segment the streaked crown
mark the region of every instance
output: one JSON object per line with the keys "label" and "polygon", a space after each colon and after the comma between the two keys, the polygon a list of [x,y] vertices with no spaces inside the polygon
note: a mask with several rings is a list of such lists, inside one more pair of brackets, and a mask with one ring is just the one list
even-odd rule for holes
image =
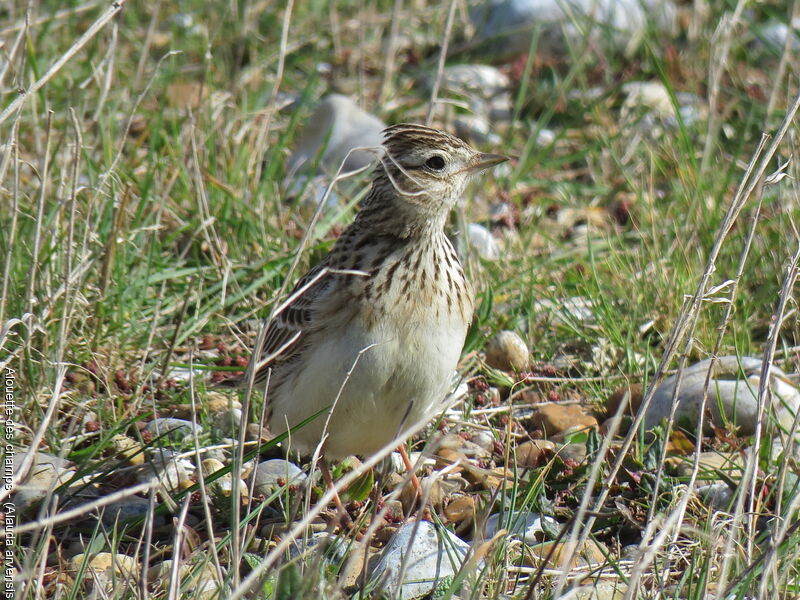
{"label": "streaked crown", "polygon": [[505,161],[506,157],[480,153],[458,138],[445,132],[425,126],[405,123],[392,126],[383,131],[385,155],[381,159],[383,174],[397,193],[412,204],[425,205],[429,208],[449,209],[462,194],[470,176],[484,169]]}

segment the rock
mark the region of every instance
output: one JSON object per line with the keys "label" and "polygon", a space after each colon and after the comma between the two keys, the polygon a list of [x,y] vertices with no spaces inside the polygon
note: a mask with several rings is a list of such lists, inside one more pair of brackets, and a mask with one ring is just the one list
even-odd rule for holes
{"label": "rock", "polygon": [[531,420],[534,427],[541,430],[549,437],[563,432],[584,430],[590,428],[596,428],[598,424],[597,420],[593,417],[584,413],[581,407],[575,405],[555,404],[548,404],[541,407],[532,415]]}
{"label": "rock", "polygon": [[182,458],[178,458],[179,454],[171,450],[162,448],[153,448],[151,452],[151,458],[144,464],[136,468],[136,477],[142,483],[156,480],[165,491],[177,492],[192,486],[194,482],[195,465],[190,461]]}
{"label": "rock", "polygon": [[501,251],[497,242],[491,232],[483,226],[471,222],[467,227],[467,235],[470,247],[484,260],[495,260],[499,259],[501,255]]}
{"label": "rock", "polygon": [[[148,499],[135,496],[132,496],[107,505],[102,510],[101,519],[104,525],[111,527],[116,523],[125,523],[140,518],[144,518],[148,515],[150,504]],[[154,527],[158,527],[164,524],[165,517],[157,514],[154,518]]]}
{"label": "rock", "polygon": [[436,469],[439,470],[450,466],[449,472],[459,472],[463,470],[463,466],[467,461],[466,455],[456,449],[446,448],[439,448],[436,453]]}
{"label": "rock", "polygon": [[240,402],[232,399],[217,392],[209,400],[207,406],[208,415],[214,427],[221,431],[226,435],[232,436],[236,436],[242,420],[242,407]]}
{"label": "rock", "polygon": [[76,577],[80,574],[84,580],[94,588],[95,586],[105,591],[101,596],[110,594],[116,589],[135,588],[139,575],[139,565],[137,559],[125,555],[106,552],[100,552],[94,555],[80,554],[73,557],[69,562],[67,567],[70,573]]}
{"label": "rock", "polygon": [[[419,521],[403,524],[388,542],[381,554],[380,560],[370,574],[370,587],[383,591],[387,596],[401,600],[415,598],[430,593],[459,570],[469,550],[469,545],[450,532],[427,521]],[[404,560],[406,567],[401,580],[401,571]]]}
{"label": "rock", "polygon": [[[23,482],[15,487],[12,499],[16,511],[24,515],[32,514],[39,506],[41,502],[53,494],[57,488],[70,481],[75,475],[75,471],[62,466],[69,463],[57,460],[50,462],[41,462],[35,461]],[[63,505],[73,492],[83,487],[79,484],[73,488],[69,488],[60,494],[61,498],[59,505]]]}
{"label": "rock", "polygon": [[195,429],[199,436],[202,432],[202,428],[199,424],[195,425],[190,421],[182,419],[167,417],[160,417],[152,420],[145,426],[144,430],[152,436],[153,440],[160,438],[176,442],[191,438]]}
{"label": "rock", "polygon": [[627,585],[621,581],[602,581],[590,586],[582,586],[574,590],[569,596],[571,600],[623,600],[627,590]]}
{"label": "rock", "polygon": [[773,21],[766,24],[761,28],[758,38],[766,46],[776,52],[782,53],[786,44],[787,38],[791,38],[789,46],[792,51],[796,52],[800,51],[800,16],[792,20],[791,26],[781,22]]}
{"label": "rock", "polygon": [[505,371],[520,371],[526,369],[529,363],[529,351],[526,344],[519,335],[512,331],[504,330],[495,335],[488,343],[486,351],[486,363],[491,367]]}
{"label": "rock", "polygon": [[518,537],[528,545],[537,544],[552,533],[557,532],[560,526],[554,518],[544,515],[523,511],[514,511],[510,514],[506,513],[502,515],[498,513],[492,515],[487,519],[485,527],[485,538],[490,539],[501,529],[506,529],[512,534]]}
{"label": "rock", "polygon": [[[508,93],[511,88],[511,83],[509,77],[495,67],[481,64],[461,64],[445,67],[440,82],[440,90],[455,92],[470,98],[475,96],[485,99],[489,99],[504,93]],[[436,73],[429,73],[421,80],[427,92],[432,91]]]}
{"label": "rock", "polygon": [[635,384],[626,385],[615,390],[607,400],[606,405],[607,414],[612,417],[616,414],[620,404],[624,401],[626,405],[621,414],[635,416],[640,408],[643,397],[643,389],[641,383],[633,383]]}
{"label": "rock", "polygon": [[[569,557],[567,543],[561,542],[546,542],[529,548],[532,560],[530,566],[538,566],[543,560],[551,568],[563,568]],[[587,540],[571,562],[570,568],[583,567],[589,566],[594,567],[605,563],[608,550],[601,544],[592,540]]]}
{"label": "rock", "polygon": [[735,490],[730,487],[727,483],[721,482],[717,482],[706,485],[697,486],[696,493],[703,503],[713,509],[722,511],[726,511],[730,510],[735,496]]}
{"label": "rock", "polygon": [[[709,395],[706,407],[712,418],[705,421],[707,433],[712,430],[712,423],[721,427],[731,424],[737,426],[739,435],[752,435],[755,431],[758,392],[762,362],[759,358],[742,357],[740,362],[737,356],[722,356],[715,363],[708,391]],[[706,375],[711,365],[711,358],[687,367],[684,371],[675,416],[675,424],[690,431],[694,431],[703,397],[703,391]],[[772,407],[780,424],[788,430],[800,405],[800,394],[795,386],[790,383],[785,373],[773,365],[770,371],[770,380]],[[677,381],[677,373],[663,381],[656,391],[644,419],[645,429],[652,429],[669,417],[673,394]],[[770,418],[764,418],[765,425]]]}
{"label": "rock", "polygon": [[444,510],[444,514],[448,520],[457,523],[473,519],[475,514],[476,506],[474,497],[469,495],[461,495],[454,498],[448,503]]}
{"label": "rock", "polygon": [[586,445],[582,443],[567,443],[562,445],[557,449],[556,454],[562,461],[572,460],[576,463],[582,463],[587,456],[587,452]]}
{"label": "rock", "polygon": [[537,300],[534,304],[534,310],[538,313],[547,313],[550,318],[554,321],[562,324],[569,325],[576,323],[593,324],[596,320],[593,311],[593,305],[591,300],[581,297],[572,297],[558,300],[553,300],[546,298]]}
{"label": "rock", "polygon": [[650,21],[659,30],[670,32],[675,29],[677,18],[677,9],[670,0],[485,0],[472,10],[470,16],[476,30],[475,39],[492,53],[501,57],[529,52],[534,31],[539,29],[541,33],[537,51],[546,55],[557,55],[565,53],[568,45],[582,43],[587,28],[595,41],[609,40],[618,50],[622,50],[647,31]]}
{"label": "rock", "polygon": [[365,151],[354,152],[347,157],[352,149],[360,147],[379,147],[382,142],[382,132],[386,126],[383,121],[358,107],[352,100],[345,96],[337,94],[332,94],[322,99],[314,111],[300,136],[295,150],[287,163],[287,170],[290,176],[300,171],[310,169],[321,150],[320,167],[330,173],[335,173],[344,159],[343,173],[355,171],[370,164],[378,156],[374,153]]}
{"label": "rock", "polygon": [[[233,488],[233,479],[231,473],[228,472],[212,482],[210,486],[211,491],[217,495],[228,498],[232,494]],[[209,458],[202,461],[201,468],[204,477],[207,477],[226,467],[225,464],[214,458]],[[240,479],[239,482],[239,495],[245,495],[248,489],[246,483]]]}
{"label": "rock", "polygon": [[[744,459],[740,454],[731,452],[720,452],[706,451],[699,454],[699,469],[697,477],[697,482],[714,482],[723,480],[723,476],[736,482],[741,478],[744,466]],[[693,457],[689,456],[680,463],[677,468],[678,477],[689,478],[692,471]]]}
{"label": "rock", "polygon": [[[465,140],[480,145],[489,145],[496,146],[502,143],[502,139],[498,134],[493,132],[492,126],[487,118],[480,115],[459,115],[453,121],[453,127],[457,136]],[[472,237],[472,233],[470,230],[470,241],[474,243]],[[492,259],[497,257],[487,257]],[[472,228],[473,224],[469,226]]]}
{"label": "rock", "polygon": [[556,446],[551,440],[545,440],[538,439],[526,441],[516,447],[516,463],[519,468],[535,468],[541,465],[552,457],[556,450]]}
{"label": "rock", "polygon": [[[202,567],[197,564],[187,564],[182,562],[178,568],[178,573],[180,589],[180,598],[194,598],[198,600],[214,600],[222,596],[215,568],[211,562],[207,561]],[[173,559],[167,559],[150,567],[147,571],[148,583],[155,588],[168,591],[173,564]],[[223,569],[223,578],[225,574]]]}
{"label": "rock", "polygon": [[484,430],[480,430],[474,433],[473,433],[470,441],[480,447],[488,453],[492,453],[494,451],[495,443],[495,437],[490,431]]}
{"label": "rock", "polygon": [[[678,114],[685,125],[690,126],[707,116],[706,103],[697,95],[685,92],[675,92],[675,102],[677,106],[677,112],[670,92],[661,81],[637,81],[624,84],[622,90],[627,96],[622,106],[620,118],[623,122],[635,120],[640,130],[653,132],[658,124],[672,128],[679,126]],[[644,118],[640,118],[642,110],[646,112]]]}
{"label": "rock", "polygon": [[269,496],[282,486],[289,485],[293,485],[297,486],[305,483],[307,479],[307,475],[297,466],[290,462],[282,459],[272,459],[260,463],[256,468],[253,476],[255,477],[254,488],[254,494],[258,495]]}
{"label": "rock", "polygon": [[115,455],[123,459],[132,466],[142,465],[145,461],[144,449],[140,443],[132,438],[122,434],[115,434],[110,441],[111,447]]}
{"label": "rock", "polygon": [[[427,476],[419,479],[420,486],[424,497],[427,496],[427,503],[437,512],[441,511],[446,493],[440,477]],[[399,495],[404,509],[407,514],[411,513],[416,505],[420,500],[414,487],[409,480]]]}
{"label": "rock", "polygon": [[365,543],[354,543],[343,567],[339,574],[338,582],[342,589],[346,591],[360,584],[362,580],[362,574],[365,564],[369,564],[369,558],[378,552],[375,549]]}

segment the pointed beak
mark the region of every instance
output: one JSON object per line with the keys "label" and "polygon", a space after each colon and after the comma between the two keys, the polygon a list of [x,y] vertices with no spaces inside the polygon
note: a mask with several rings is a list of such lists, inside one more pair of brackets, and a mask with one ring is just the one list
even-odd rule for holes
{"label": "pointed beak", "polygon": [[496,154],[478,153],[474,158],[468,168],[470,172],[475,173],[495,166],[510,159],[506,156]]}

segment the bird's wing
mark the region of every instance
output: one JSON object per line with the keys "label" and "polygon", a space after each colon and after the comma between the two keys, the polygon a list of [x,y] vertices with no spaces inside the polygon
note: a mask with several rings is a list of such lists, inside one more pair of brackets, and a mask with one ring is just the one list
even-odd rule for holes
{"label": "bird's wing", "polygon": [[254,381],[255,385],[263,384],[266,380],[269,368],[278,363],[291,360],[296,357],[304,347],[303,340],[310,330],[316,329],[319,325],[315,316],[316,308],[321,298],[326,297],[330,287],[334,285],[336,278],[323,272],[327,265],[328,260],[324,260],[298,281],[289,297],[300,294],[267,324],[267,329],[263,344],[254,354],[253,361],[257,361]]}

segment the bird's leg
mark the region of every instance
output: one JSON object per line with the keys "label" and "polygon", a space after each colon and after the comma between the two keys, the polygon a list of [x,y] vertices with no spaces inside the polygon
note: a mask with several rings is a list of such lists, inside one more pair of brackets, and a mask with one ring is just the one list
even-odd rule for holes
{"label": "bird's leg", "polygon": [[[417,496],[421,502],[424,498],[420,482],[416,475],[408,453],[406,449],[405,444],[401,444],[398,449],[404,464],[410,475],[411,482]],[[427,505],[421,507],[421,518],[424,520],[430,520],[431,518],[430,512]]]}
{"label": "bird's leg", "polygon": [[350,517],[343,505],[338,493],[335,489],[333,478],[326,459],[325,460],[324,456],[320,458],[319,465],[324,480],[329,489],[334,491],[333,499],[336,506],[339,517],[340,523],[343,526],[348,526],[352,524]]}

